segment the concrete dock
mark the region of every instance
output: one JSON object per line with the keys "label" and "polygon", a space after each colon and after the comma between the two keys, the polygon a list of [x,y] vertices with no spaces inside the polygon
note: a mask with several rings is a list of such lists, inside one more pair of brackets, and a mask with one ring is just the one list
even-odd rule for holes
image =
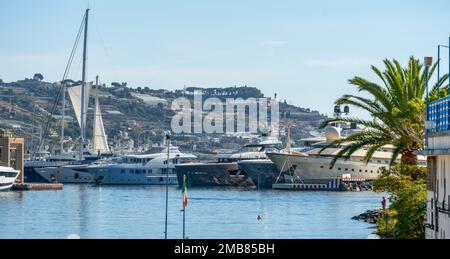
{"label": "concrete dock", "polygon": [[11,190],[14,191],[35,191],[54,190],[63,190],[63,184],[57,183],[25,183],[21,184],[14,184],[14,185]]}

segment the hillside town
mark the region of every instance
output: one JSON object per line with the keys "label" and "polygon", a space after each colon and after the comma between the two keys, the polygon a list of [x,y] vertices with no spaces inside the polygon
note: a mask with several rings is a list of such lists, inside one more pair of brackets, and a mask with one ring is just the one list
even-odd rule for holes
{"label": "hillside town", "polygon": [[[223,100],[230,98],[236,99],[261,98],[267,97],[257,88],[247,86],[223,88],[208,88],[186,87],[173,91],[152,89],[148,87],[129,87],[126,82],[120,83],[114,82],[109,85],[101,84],[97,88],[106,134],[112,150],[118,153],[131,153],[148,152],[163,145],[164,129],[169,129],[172,117],[175,113],[170,108],[171,101],[182,96],[192,99],[195,91],[202,91],[204,98],[216,97]],[[9,129],[17,136],[24,137],[26,141],[26,154],[31,154],[43,135],[43,126],[48,120],[55,102],[58,107],[53,115],[44,147],[45,151],[55,154],[60,153],[62,114],[62,97],[57,99],[61,85],[44,81],[44,75],[37,73],[32,78],[28,78],[14,82],[6,82],[0,81],[0,122],[3,128]],[[208,154],[237,150],[245,144],[250,143],[259,136],[240,132],[226,135],[216,134],[182,134],[174,136],[173,143],[188,151]],[[280,126],[282,130],[280,133],[282,140],[286,140],[288,127],[290,127],[293,140],[316,136],[320,135],[319,126],[327,117],[319,112],[304,108],[296,107],[277,97],[271,97],[280,101]],[[64,148],[69,149],[75,149],[79,135],[71,102],[67,100],[65,107],[64,120],[66,124],[64,138]],[[92,124],[93,108],[89,108],[87,116],[87,128]],[[70,84],[76,84],[71,80],[67,80]],[[87,132],[88,140],[91,133]]]}

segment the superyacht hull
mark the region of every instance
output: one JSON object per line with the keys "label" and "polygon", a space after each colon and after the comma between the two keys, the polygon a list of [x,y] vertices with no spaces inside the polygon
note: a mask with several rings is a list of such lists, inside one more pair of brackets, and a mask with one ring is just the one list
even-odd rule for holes
{"label": "superyacht hull", "polygon": [[247,174],[258,188],[272,188],[272,186],[276,181],[280,174],[280,171],[274,163],[270,160],[247,160],[238,162],[239,169]]}
{"label": "superyacht hull", "polygon": [[[112,166],[108,168],[101,168],[91,167],[87,170],[92,174],[93,178],[93,182],[99,185],[150,185],[154,186],[161,185],[176,185],[178,184],[176,175],[170,171],[174,170],[172,169],[169,170],[169,176],[165,173],[161,172],[161,168],[157,169],[137,170],[124,169],[123,167],[114,167]],[[155,173],[154,171],[158,171],[160,173]]]}
{"label": "superyacht hull", "polygon": [[68,162],[47,162],[33,161],[29,161],[31,162],[26,162],[24,166],[24,181],[27,183],[46,183],[50,182],[50,181],[43,177],[40,173],[44,167],[45,168],[51,167],[56,168],[71,164]]}
{"label": "superyacht hull", "polygon": [[333,168],[329,168],[333,158],[331,157],[309,156],[309,157],[298,155],[293,155],[273,153],[269,153],[268,156],[275,164],[279,170],[287,173],[289,172],[293,172],[295,176],[305,184],[327,184],[334,179],[346,178],[370,180],[375,180],[378,176],[379,169],[383,167],[388,167],[388,165],[380,163],[377,164],[373,163],[365,164],[364,162],[339,160]]}
{"label": "superyacht hull", "polygon": [[179,184],[180,188],[181,187],[183,176],[186,175],[187,183],[188,187],[203,187],[224,186],[229,187],[254,186],[254,184],[249,177],[240,171],[237,163],[198,163],[196,164],[191,164],[177,165],[175,169]]}
{"label": "superyacht hull", "polygon": [[93,182],[93,175],[86,170],[87,165],[75,165],[73,166],[56,167],[38,168],[35,169],[40,176],[47,181],[51,183],[58,182],[56,183],[73,184],[87,184]]}

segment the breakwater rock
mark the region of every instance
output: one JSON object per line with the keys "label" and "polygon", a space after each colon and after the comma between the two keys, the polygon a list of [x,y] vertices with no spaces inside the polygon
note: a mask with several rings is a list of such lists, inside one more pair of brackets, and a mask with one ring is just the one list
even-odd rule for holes
{"label": "breakwater rock", "polygon": [[373,182],[367,181],[365,182],[359,182],[343,183],[341,184],[340,189],[342,191],[357,192],[364,191],[372,191],[373,189]]}
{"label": "breakwater rock", "polygon": [[366,212],[352,218],[354,220],[363,221],[372,224],[376,224],[380,216],[381,216],[382,210],[370,210]]}

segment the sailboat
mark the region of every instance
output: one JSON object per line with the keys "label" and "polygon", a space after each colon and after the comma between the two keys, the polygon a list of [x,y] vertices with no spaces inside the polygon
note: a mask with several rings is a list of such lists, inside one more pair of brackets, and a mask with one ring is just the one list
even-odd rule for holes
{"label": "sailboat", "polygon": [[[63,138],[61,141],[61,148],[62,154],[69,153],[74,157],[78,157],[77,161],[72,163],[61,166],[40,167],[35,170],[42,178],[49,182],[70,183],[89,183],[93,180],[92,175],[85,170],[86,166],[93,163],[107,163],[101,159],[103,154],[110,155],[110,150],[108,146],[107,138],[104,127],[98,96],[98,89],[93,88],[93,83],[86,81],[86,57],[88,21],[89,15],[89,9],[87,9],[84,18],[84,38],[83,59],[82,82],[80,84],[66,88],[64,86],[63,99],[63,108],[65,103],[65,91],[67,91],[75,113],[77,121],[80,127],[80,141],[81,139],[80,149],[77,156],[73,154],[73,151],[65,152]],[[93,122],[93,133],[92,146],[86,145],[85,140],[87,114],[91,93],[94,92],[95,104]],[[61,136],[64,137],[64,108],[63,111],[62,132]],[[98,84],[98,76],[97,78],[96,87]]]}

